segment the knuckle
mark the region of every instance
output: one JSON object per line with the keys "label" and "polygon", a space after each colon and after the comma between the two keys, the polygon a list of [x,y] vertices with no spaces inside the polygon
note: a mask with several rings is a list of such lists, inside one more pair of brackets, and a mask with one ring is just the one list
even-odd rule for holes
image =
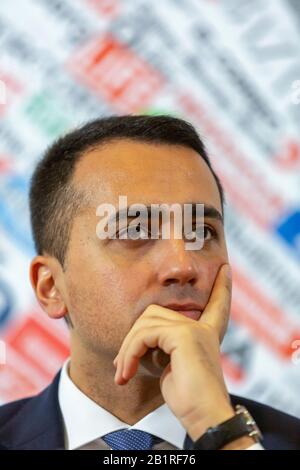
{"label": "knuckle", "polygon": [[159,314],[160,308],[159,306],[154,304],[149,304],[144,311],[143,315],[142,316],[146,315],[148,318],[155,315]]}

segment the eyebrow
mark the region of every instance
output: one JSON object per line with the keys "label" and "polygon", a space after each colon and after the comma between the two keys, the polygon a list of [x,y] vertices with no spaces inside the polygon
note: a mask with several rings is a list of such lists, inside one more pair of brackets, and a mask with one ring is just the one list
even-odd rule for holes
{"label": "eyebrow", "polygon": [[[204,204],[204,218],[207,218],[214,219],[224,224],[224,220],[222,215],[215,207],[210,205]],[[116,217],[116,220],[119,221],[125,219],[130,219],[138,217],[138,215],[134,215],[130,216],[128,215],[128,211],[129,207],[124,208],[118,211],[114,215],[109,218],[108,222],[109,222]],[[193,217],[197,216],[196,215],[196,205],[201,203],[188,203],[188,204],[192,205],[192,209]],[[148,218],[150,217],[151,211],[151,205],[145,205],[147,206],[142,206],[147,209]],[[137,213],[138,211],[138,207],[136,211]],[[159,206],[162,204],[158,204]]]}

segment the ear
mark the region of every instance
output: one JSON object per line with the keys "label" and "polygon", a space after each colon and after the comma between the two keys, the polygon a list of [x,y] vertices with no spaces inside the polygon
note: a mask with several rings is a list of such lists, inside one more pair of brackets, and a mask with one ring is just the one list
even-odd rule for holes
{"label": "ear", "polygon": [[58,260],[55,258],[48,255],[39,255],[33,259],[30,265],[30,280],[38,301],[40,305],[50,318],[57,319],[64,317],[68,312],[63,296],[64,286],[64,276],[62,268]]}

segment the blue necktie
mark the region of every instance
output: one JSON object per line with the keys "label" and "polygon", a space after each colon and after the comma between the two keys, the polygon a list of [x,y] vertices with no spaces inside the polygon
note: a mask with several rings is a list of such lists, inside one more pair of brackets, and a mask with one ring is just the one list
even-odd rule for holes
{"label": "blue necktie", "polygon": [[123,429],[105,435],[101,438],[114,450],[151,450],[154,443],[161,441],[159,438],[155,438],[152,434],[139,430],[133,430]]}

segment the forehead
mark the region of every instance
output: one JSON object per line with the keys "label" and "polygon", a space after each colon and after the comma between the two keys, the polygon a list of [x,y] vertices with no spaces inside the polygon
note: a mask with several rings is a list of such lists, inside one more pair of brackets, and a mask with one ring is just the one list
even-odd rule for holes
{"label": "forehead", "polygon": [[212,205],[221,212],[222,210],[218,188],[215,180],[208,166],[197,152],[187,147],[172,145],[146,143],[123,139],[100,146],[88,152],[79,160],[74,173],[73,182],[77,188],[88,194],[90,203],[95,207],[103,203],[117,204],[119,195],[127,196],[129,204],[138,203],[148,204],[155,203],[186,203],[192,201]]}

